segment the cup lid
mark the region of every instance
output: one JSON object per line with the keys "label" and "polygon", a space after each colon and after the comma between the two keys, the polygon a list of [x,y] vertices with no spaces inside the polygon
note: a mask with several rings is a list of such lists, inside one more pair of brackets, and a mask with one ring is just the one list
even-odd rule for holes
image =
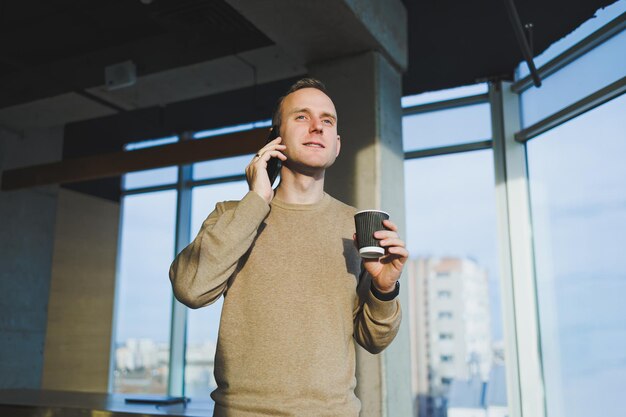
{"label": "cup lid", "polygon": [[382,210],[372,209],[366,209],[355,212],[355,215],[365,212],[378,212],[386,214],[388,216],[390,216],[388,212]]}

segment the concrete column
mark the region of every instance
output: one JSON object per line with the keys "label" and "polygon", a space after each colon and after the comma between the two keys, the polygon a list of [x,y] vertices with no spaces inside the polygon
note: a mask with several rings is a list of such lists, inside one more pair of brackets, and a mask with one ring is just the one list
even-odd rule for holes
{"label": "concrete column", "polygon": [[[326,191],[335,197],[360,209],[370,208],[381,209],[390,213],[392,219],[399,227],[402,236],[405,228],[404,187],[404,163],[402,142],[401,73],[379,52],[368,52],[360,54],[310,65],[310,74],[324,82],[328,88],[338,112],[338,128],[342,143],[341,153],[334,166],[327,171]],[[404,285],[400,294],[404,317],[399,334],[390,346],[380,355],[372,355],[359,347],[357,351],[357,395],[363,403],[361,417],[405,417],[414,416],[411,390],[410,353],[407,286],[403,276]]]}
{"label": "concrete column", "polygon": [[[52,186],[0,193],[0,388],[40,388],[43,360],[43,351],[46,329],[57,197],[57,186]],[[63,140],[63,127],[30,129],[22,132],[10,132],[0,128],[0,170],[60,160]]]}

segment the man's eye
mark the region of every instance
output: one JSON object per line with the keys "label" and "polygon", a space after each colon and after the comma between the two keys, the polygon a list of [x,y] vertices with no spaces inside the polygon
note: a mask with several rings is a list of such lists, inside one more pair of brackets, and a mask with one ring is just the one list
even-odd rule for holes
{"label": "man's eye", "polygon": [[296,115],[296,120],[304,120],[305,118],[305,116],[303,115],[298,115],[297,117]]}
{"label": "man's eye", "polygon": [[330,119],[324,119],[323,122],[324,123],[331,126],[333,125],[333,121]]}

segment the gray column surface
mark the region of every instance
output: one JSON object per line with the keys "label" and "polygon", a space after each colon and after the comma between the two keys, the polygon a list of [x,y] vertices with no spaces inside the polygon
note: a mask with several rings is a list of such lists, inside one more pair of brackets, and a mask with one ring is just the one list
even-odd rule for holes
{"label": "gray column surface", "polygon": [[[6,192],[0,192],[0,388],[40,388],[44,342],[45,338],[56,210],[57,186]],[[48,128],[28,129],[19,134],[0,129],[0,170],[60,160],[63,137],[63,127]]]}
{"label": "gray column surface", "polygon": [[408,64],[407,15],[404,5],[400,0],[327,0],[305,1],[281,0],[225,0],[272,40],[298,63],[307,65],[314,63],[373,50],[378,51],[394,66],[402,70],[406,69]]}

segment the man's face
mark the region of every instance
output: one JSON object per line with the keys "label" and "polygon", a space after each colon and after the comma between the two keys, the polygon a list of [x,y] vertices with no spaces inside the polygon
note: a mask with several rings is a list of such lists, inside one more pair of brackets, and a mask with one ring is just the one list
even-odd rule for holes
{"label": "man's face", "polygon": [[308,174],[314,174],[327,168],[333,164],[340,151],[340,138],[337,132],[337,118],[334,104],[328,96],[319,90],[312,88],[304,88],[289,94],[284,100],[281,107],[282,121],[280,131],[283,143],[288,148],[283,152],[287,157],[286,166],[296,171]]}

